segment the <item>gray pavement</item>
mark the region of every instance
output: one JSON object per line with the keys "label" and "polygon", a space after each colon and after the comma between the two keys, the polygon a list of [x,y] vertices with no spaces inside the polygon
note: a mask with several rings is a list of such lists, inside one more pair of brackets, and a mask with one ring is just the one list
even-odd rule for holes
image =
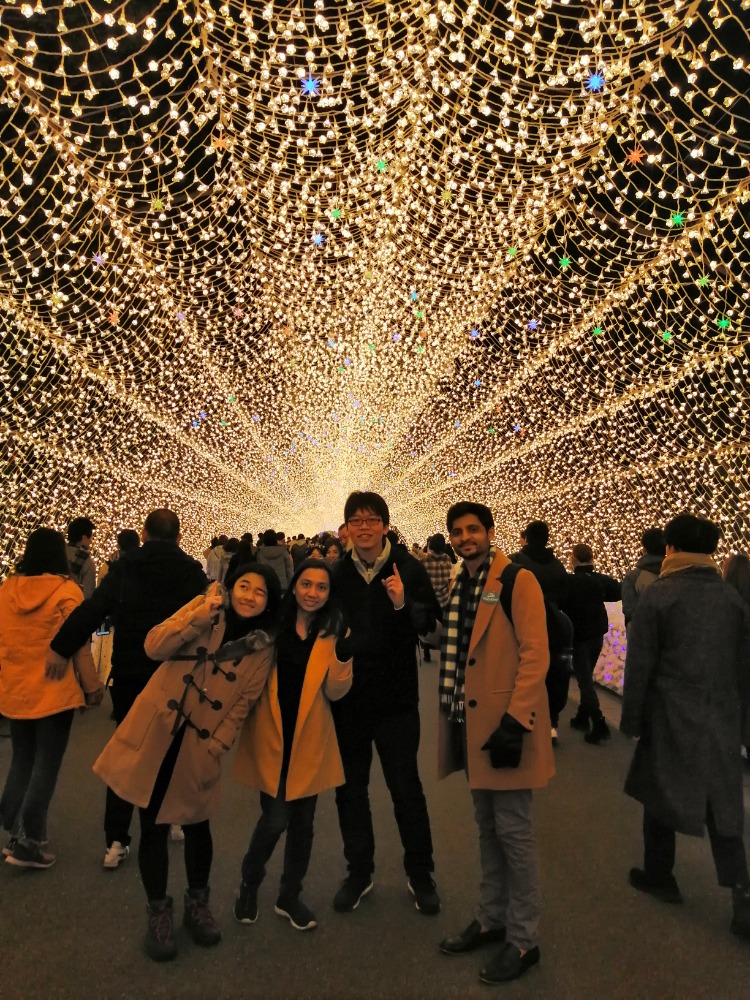
{"label": "gray pavement", "polygon": [[[236,925],[231,913],[240,860],[258,811],[257,795],[231,785],[226,768],[224,806],[214,823],[215,859],[212,880],[215,908],[225,939],[215,950],[200,950],[179,930],[177,961],[159,967],[141,953],[145,905],[134,855],[114,873],[101,869],[103,787],[89,768],[113,726],[104,709],[77,718],[50,818],[50,848],[59,856],[56,867],[40,873],[0,866],[0,998],[11,1000],[70,998],[196,1000],[371,1000],[471,1000],[500,994],[512,999],[544,997],[567,1000],[742,1000],[750,996],[750,945],[729,934],[730,905],[727,891],[717,888],[707,840],[679,838],[676,873],[687,902],[673,908],[634,892],[626,882],[627,869],[640,861],[640,809],[620,791],[633,745],[616,731],[610,744],[591,748],[566,724],[574,705],[563,716],[556,779],[536,797],[536,823],[545,883],[540,965],[517,982],[494,988],[481,985],[476,976],[488,952],[452,959],[438,954],[436,944],[444,936],[463,928],[472,916],[478,873],[476,837],[469,794],[461,774],[439,784],[435,778],[436,664],[422,667],[423,714],[422,771],[433,828],[437,879],[444,907],[438,917],[418,915],[407,892],[395,822],[378,764],[373,767],[372,794],[378,848],[374,890],[352,915],[335,914],[330,902],[344,871],[332,793],[319,799],[313,859],[304,897],[320,921],[317,931],[300,934],[272,912],[282,856],[280,843],[261,892],[259,921],[253,926]],[[170,888],[181,915],[184,880],[180,844],[171,844]],[[6,773],[11,746],[0,739],[0,781]],[[618,700],[605,694],[607,716],[616,723]]]}

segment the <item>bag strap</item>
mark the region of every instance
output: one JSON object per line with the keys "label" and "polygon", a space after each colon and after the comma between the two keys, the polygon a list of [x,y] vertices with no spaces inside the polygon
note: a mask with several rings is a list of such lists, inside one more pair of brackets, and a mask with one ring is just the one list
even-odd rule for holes
{"label": "bag strap", "polygon": [[522,568],[519,564],[511,562],[503,571],[499,579],[501,586],[500,603],[507,618],[514,629],[514,625],[512,615],[512,598],[515,581],[518,573]]}

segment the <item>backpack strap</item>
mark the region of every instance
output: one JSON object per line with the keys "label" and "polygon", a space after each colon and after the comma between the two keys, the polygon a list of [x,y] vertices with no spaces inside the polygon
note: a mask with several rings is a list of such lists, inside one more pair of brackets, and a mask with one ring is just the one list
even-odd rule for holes
{"label": "backpack strap", "polygon": [[503,571],[499,579],[501,586],[500,603],[507,618],[514,629],[514,625],[512,615],[512,598],[515,581],[519,571],[523,568],[520,564],[511,562]]}

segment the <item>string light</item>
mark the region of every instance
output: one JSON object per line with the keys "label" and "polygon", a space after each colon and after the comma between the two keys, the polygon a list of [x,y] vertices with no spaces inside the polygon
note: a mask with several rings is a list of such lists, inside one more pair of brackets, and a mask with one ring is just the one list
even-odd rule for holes
{"label": "string light", "polygon": [[466,496],[488,503],[496,514],[498,544],[514,547],[520,526],[537,516],[549,520],[558,550],[585,538],[603,569],[621,570],[633,562],[641,529],[689,507],[721,520],[725,549],[749,545],[750,447],[747,442],[750,202],[750,101],[746,87],[750,4],[733,0],[507,0],[503,3],[407,0],[179,0],[116,6],[102,0],[43,4],[5,5],[0,12],[0,373],[1,573],[15,560],[30,528],[84,513],[96,520],[99,552],[109,554],[119,528],[138,525],[153,506],[168,504],[183,515],[185,546],[198,553],[212,534],[274,527],[295,532],[338,526],[348,491],[371,486],[389,498],[395,524],[412,540],[442,529],[448,504]]}

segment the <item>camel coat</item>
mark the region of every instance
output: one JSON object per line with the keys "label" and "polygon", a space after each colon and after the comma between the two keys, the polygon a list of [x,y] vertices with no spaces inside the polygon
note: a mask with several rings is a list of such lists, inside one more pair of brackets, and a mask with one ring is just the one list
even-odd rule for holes
{"label": "camel coat", "polygon": [[[335,656],[335,635],[316,638],[307,664],[293,740],[286,786],[286,801],[315,795],[323,791],[344,784],[345,778],[329,701],[341,699],[350,689],[352,682],[352,661],[341,662]],[[279,788],[283,753],[282,721],[279,704],[277,667],[275,663],[255,712],[247,718],[238,745],[233,776],[237,782],[276,796]]]}
{"label": "camel coat", "polygon": [[[513,588],[512,609],[515,632],[499,602],[500,587],[499,578],[510,560],[498,551],[489,570],[477,611],[468,652],[465,679],[466,724],[460,728],[441,711],[439,715],[438,742],[438,774],[441,779],[455,771],[464,769],[463,756],[456,744],[456,731],[464,738],[469,784],[472,789],[499,790],[531,789],[544,787],[555,772],[550,733],[550,720],[545,679],[549,663],[545,610],[540,585],[530,571],[520,569]],[[491,765],[489,752],[481,749],[506,712],[530,731],[523,738],[523,750],[519,767],[494,769]]]}
{"label": "camel coat", "polygon": [[[193,662],[177,660],[164,662],[157,669],[94,765],[94,770],[119,797],[140,807],[145,807],[149,804],[159,770],[173,739],[172,731],[178,714],[167,706],[171,700],[180,701],[186,689],[184,677],[191,673],[195,684],[187,687],[184,709],[196,726],[211,733],[208,739],[201,739],[195,728],[187,726],[169,786],[156,819],[157,823],[192,824],[208,819],[217,811],[220,801],[221,758],[233,745],[240,727],[265,686],[272,659],[273,648],[266,633],[257,632],[256,648],[237,663],[222,663],[222,670],[234,672],[237,679],[230,681],[208,663],[197,667]],[[191,654],[202,646],[212,653],[221,645],[225,629],[224,615],[221,611],[215,624],[201,631],[190,623],[205,599],[199,595],[166,621],[149,632],[145,645],[146,653],[157,661],[180,652]],[[208,701],[221,701],[221,709],[215,710]],[[206,694],[208,700],[200,701],[198,688]]]}

